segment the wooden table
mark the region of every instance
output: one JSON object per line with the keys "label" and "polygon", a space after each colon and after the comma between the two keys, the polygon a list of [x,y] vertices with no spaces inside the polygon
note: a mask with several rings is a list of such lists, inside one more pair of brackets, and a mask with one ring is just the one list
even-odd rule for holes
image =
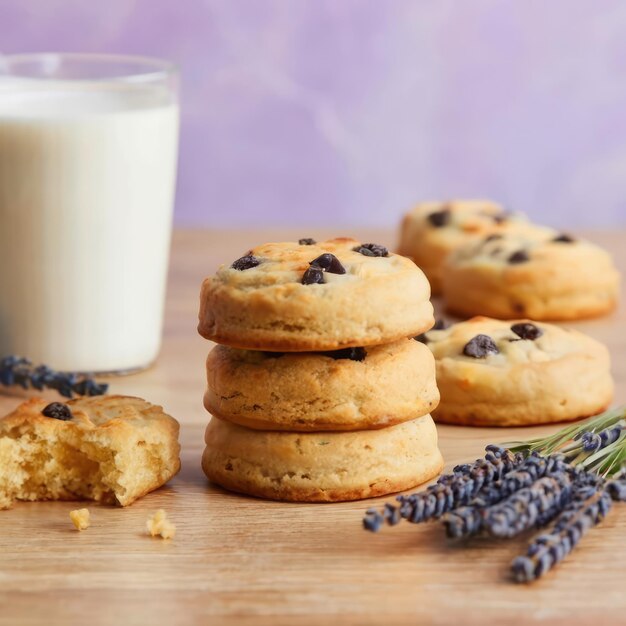
{"label": "wooden table", "polygon": [[[532,586],[518,586],[506,579],[511,559],[524,550],[528,537],[503,543],[480,538],[458,546],[445,540],[440,526],[402,524],[373,535],[361,530],[362,513],[375,501],[318,505],[281,504],[237,496],[208,485],[199,465],[207,416],[202,407],[204,359],[211,345],[195,333],[200,280],[221,262],[239,257],[252,243],[304,236],[325,237],[329,232],[216,233],[182,231],[174,239],[164,345],[159,361],[147,372],[111,380],[111,391],[142,396],[163,406],[181,422],[182,472],[165,488],[142,499],[127,509],[91,505],[93,526],[81,534],[74,531],[67,517],[73,503],[20,503],[0,516],[0,624],[204,624],[241,623],[298,625],[306,623],[375,624],[518,624],[532,621],[554,624],[626,624],[626,506],[616,506],[603,525],[587,534],[576,551],[558,570]],[[486,443],[531,437],[554,428],[530,428],[504,431],[440,426],[440,444],[448,466],[480,456]],[[623,305],[612,317],[573,325],[610,345],[617,384],[616,404],[626,404],[626,312]],[[163,506],[179,529],[172,542],[149,538],[144,530],[147,516]],[[620,270],[626,276],[626,232],[590,235],[615,253]],[[354,230],[355,237],[393,244],[393,233]],[[16,397],[0,396],[0,409],[4,413],[20,402]]]}

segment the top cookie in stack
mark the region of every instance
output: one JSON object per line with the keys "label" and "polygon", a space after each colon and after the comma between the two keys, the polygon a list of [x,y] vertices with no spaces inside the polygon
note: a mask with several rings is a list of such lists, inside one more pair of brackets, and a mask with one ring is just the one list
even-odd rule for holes
{"label": "top cookie in stack", "polygon": [[256,247],[228,266],[222,266],[214,276],[206,278],[202,286],[198,331],[203,337],[228,346],[245,349],[289,352],[308,351],[323,351],[383,344],[422,333],[434,325],[429,283],[424,274],[411,260],[395,254],[376,244],[362,244],[351,238],[338,238],[318,243],[311,239],[302,239],[297,243],[269,243]]}

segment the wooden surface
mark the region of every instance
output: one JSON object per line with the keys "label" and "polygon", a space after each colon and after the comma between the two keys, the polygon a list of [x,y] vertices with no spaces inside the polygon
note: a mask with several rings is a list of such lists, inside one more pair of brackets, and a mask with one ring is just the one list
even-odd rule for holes
{"label": "wooden surface", "polygon": [[[528,537],[502,543],[480,538],[461,545],[446,541],[439,526],[402,524],[373,535],[361,530],[362,513],[375,501],[322,505],[298,505],[267,502],[234,495],[208,485],[199,467],[207,416],[203,409],[204,359],[211,345],[195,333],[198,293],[201,279],[223,262],[239,257],[252,243],[304,236],[331,236],[329,232],[272,232],[240,233],[178,232],[174,240],[163,352],[154,367],[140,374],[111,380],[111,392],[138,395],[162,405],[180,421],[183,469],[170,485],[125,509],[90,505],[93,526],[80,534],[72,529],[68,516],[73,503],[21,503],[0,515],[0,624],[281,624],[328,623],[351,624],[516,624],[533,622],[556,624],[624,624],[626,620],[626,506],[616,506],[603,525],[589,533],[571,558],[534,586],[516,586],[507,579],[511,558],[524,551]],[[478,457],[486,443],[528,438],[555,428],[500,430],[440,426],[440,445],[448,466]],[[617,387],[615,404],[626,404],[626,313],[623,305],[612,317],[572,325],[609,344]],[[147,516],[163,506],[179,529],[172,542],[149,538],[144,530]],[[626,232],[612,232],[591,236],[614,252],[619,269],[626,275]],[[353,235],[393,245],[393,233],[354,230]],[[4,413],[20,402],[20,398],[0,395],[0,409]]]}

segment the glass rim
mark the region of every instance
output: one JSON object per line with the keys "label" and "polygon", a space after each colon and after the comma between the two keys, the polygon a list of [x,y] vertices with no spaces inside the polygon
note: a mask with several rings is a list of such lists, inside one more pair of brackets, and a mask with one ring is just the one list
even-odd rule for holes
{"label": "glass rim", "polygon": [[[150,56],[107,53],[41,52],[31,53],[0,53],[0,76],[15,78],[25,81],[59,81],[76,83],[87,82],[113,81],[132,82],[146,82],[162,80],[179,74],[179,66],[174,62]],[[136,64],[135,71],[130,71],[106,77],[62,77],[51,75],[44,75],[36,76],[10,71],[11,66],[15,64],[44,61],[47,59],[78,61],[91,62],[96,65],[108,62],[131,65]],[[141,66],[145,66],[146,71],[141,71]]]}

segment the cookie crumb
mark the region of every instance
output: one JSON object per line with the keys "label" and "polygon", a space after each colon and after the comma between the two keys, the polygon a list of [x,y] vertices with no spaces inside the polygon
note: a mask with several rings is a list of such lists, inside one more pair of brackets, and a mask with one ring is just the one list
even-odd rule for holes
{"label": "cookie crumb", "polygon": [[87,529],[90,525],[90,511],[86,508],[82,508],[84,509],[72,510],[69,514],[70,518],[76,529],[76,530],[81,531]]}
{"label": "cookie crumb", "polygon": [[176,533],[176,527],[167,517],[167,513],[162,509],[158,509],[156,513],[147,520],[147,529],[150,535],[154,537],[156,536],[160,536],[164,539],[173,539]]}

